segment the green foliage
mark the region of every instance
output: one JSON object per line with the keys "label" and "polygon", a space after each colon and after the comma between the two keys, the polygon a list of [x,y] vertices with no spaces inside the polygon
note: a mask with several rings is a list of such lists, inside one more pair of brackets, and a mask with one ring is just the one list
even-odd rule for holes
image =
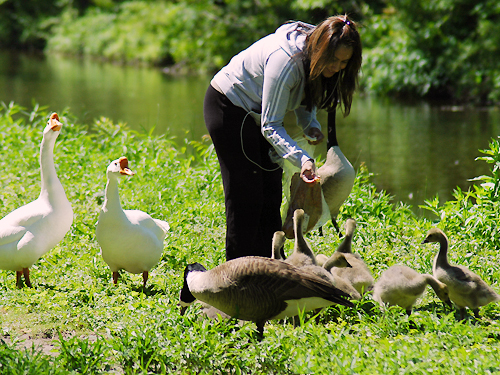
{"label": "green foliage", "polygon": [[359,23],[364,47],[364,60],[361,86],[364,90],[378,94],[403,95],[464,101],[482,105],[500,102],[500,69],[497,62],[500,58],[500,6],[496,0],[444,0],[438,1],[416,0],[370,0],[358,1],[308,0],[184,1],[111,0],[77,1],[73,0],[53,1],[37,1],[4,0],[0,5],[0,45],[8,47],[28,47],[53,52],[89,56],[127,63],[140,63],[165,67],[173,73],[204,72],[217,70],[228,62],[231,57],[288,20],[300,20],[315,24],[333,14],[348,14]]}
{"label": "green foliage", "polygon": [[[398,306],[383,311],[368,294],[351,309],[334,305],[317,315],[304,314],[301,327],[293,328],[289,321],[268,322],[262,343],[256,340],[255,324],[229,320],[211,321],[204,318],[196,304],[183,316],[179,316],[177,302],[184,266],[198,260],[210,269],[224,261],[224,203],[218,163],[212,146],[202,142],[179,144],[166,137],[136,132],[103,117],[86,126],[65,112],[59,114],[64,126],[56,144],[54,155],[57,172],[75,212],[74,222],[66,237],[31,268],[33,288],[16,289],[14,272],[0,270],[0,374],[114,373],[137,374],[156,373],[273,374],[324,373],[347,374],[404,373],[469,374],[494,372],[498,367],[500,305],[491,304],[481,309],[482,320],[457,322],[453,311],[445,310],[430,289],[418,303],[410,318]],[[426,207],[436,215],[436,222],[416,217],[408,206],[392,203],[392,197],[374,188],[370,173],[362,166],[358,172],[353,190],[339,216],[339,223],[352,216],[358,223],[352,249],[364,258],[375,277],[392,264],[404,263],[421,272],[430,272],[432,259],[438,248],[421,244],[426,231],[437,224],[447,232],[451,242],[450,257],[452,262],[469,266],[499,291],[500,273],[498,247],[498,170],[500,156],[498,140],[493,140],[481,159],[491,164],[491,175],[481,177],[469,192],[456,191],[455,200],[440,204],[438,199],[428,202]],[[111,283],[111,272],[101,257],[95,237],[95,229],[106,181],[105,170],[110,161],[123,155],[130,159],[130,166],[137,174],[120,182],[120,196],[123,207],[140,209],[171,224],[162,258],[151,272],[147,288],[142,290],[140,275],[122,273],[116,286]],[[49,111],[36,105],[29,111],[11,102],[0,109],[0,217],[38,196],[40,187],[38,157],[41,136]],[[331,254],[341,241],[330,223],[324,226],[324,237],[309,232],[306,239],[318,253]],[[48,355],[37,347],[33,339],[55,345]],[[292,251],[293,241],[286,241],[286,253]]]}
{"label": "green foliage", "polygon": [[500,8],[497,2],[489,0],[446,0],[437,2],[394,0],[385,12],[369,18],[366,23],[367,29],[373,31],[364,34],[364,41],[370,48],[366,50],[363,68],[364,78],[364,85],[368,90],[383,93],[416,94],[421,96],[454,98],[484,104],[498,101],[500,85],[496,78],[500,73],[497,62],[500,56],[498,25],[500,20]]}

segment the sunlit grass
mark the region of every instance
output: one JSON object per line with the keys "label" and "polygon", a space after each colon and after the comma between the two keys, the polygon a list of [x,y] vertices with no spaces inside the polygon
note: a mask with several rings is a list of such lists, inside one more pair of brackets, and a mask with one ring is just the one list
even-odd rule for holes
{"label": "sunlit grass", "polygon": [[[262,343],[256,339],[254,324],[231,321],[209,321],[200,317],[198,307],[191,307],[185,316],[180,316],[177,305],[183,270],[188,262],[199,261],[209,269],[224,261],[224,209],[222,188],[216,158],[209,144],[198,143],[190,146],[196,150],[194,156],[184,156],[186,145],[175,144],[167,138],[153,138],[133,132],[102,118],[93,124],[91,133],[68,113],[60,113],[64,126],[55,148],[56,169],[74,209],[75,219],[71,230],[61,242],[34,265],[31,271],[34,288],[16,289],[13,271],[0,271],[0,317],[3,341],[0,345],[0,374],[130,373],[301,374],[375,374],[412,373],[471,374],[499,372],[500,306],[494,303],[481,309],[482,319],[457,322],[455,311],[444,307],[429,288],[409,318],[402,308],[381,309],[368,294],[351,309],[337,306],[326,309],[315,317],[310,313],[305,315],[304,324],[295,329],[288,321],[268,322]],[[367,170],[362,168],[359,172],[353,191],[340,214],[340,222],[351,216],[359,223],[352,248],[366,260],[376,278],[386,267],[402,262],[421,272],[430,272],[437,246],[421,244],[427,230],[438,224],[450,237],[450,262],[470,266],[498,291],[500,273],[497,228],[499,223],[498,202],[494,189],[477,185],[472,197],[464,198],[465,192],[457,192],[454,202],[428,201],[426,208],[435,214],[435,222],[415,216],[409,207],[393,203],[389,195],[375,190]],[[146,290],[141,290],[141,276],[121,272],[117,287],[111,283],[111,272],[101,257],[95,237],[95,229],[105,184],[105,170],[110,160],[126,155],[136,175],[120,182],[120,194],[123,207],[140,209],[169,222],[171,229],[166,237],[164,253],[159,263],[151,272]],[[39,191],[38,148],[47,113],[43,108],[31,113],[32,121],[15,104],[0,111],[0,201],[0,217],[38,196]],[[326,224],[323,237],[310,232],[306,238],[318,253],[331,254],[340,242],[332,225]],[[54,343],[55,347],[49,355],[36,348],[23,349],[22,340],[36,338]],[[289,241],[284,245],[288,253],[293,243]]]}

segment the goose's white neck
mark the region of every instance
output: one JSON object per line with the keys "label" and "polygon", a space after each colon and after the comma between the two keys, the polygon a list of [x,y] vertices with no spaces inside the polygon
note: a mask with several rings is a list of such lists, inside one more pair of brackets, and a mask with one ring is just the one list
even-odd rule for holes
{"label": "goose's white neck", "polygon": [[57,175],[54,163],[54,148],[57,137],[58,136],[52,133],[50,137],[44,136],[41,143],[40,150],[41,188],[40,198],[46,198],[50,200],[53,200],[62,196],[66,196],[64,190],[57,176]]}
{"label": "goose's white neck", "polygon": [[108,178],[105,190],[105,197],[103,206],[102,210],[105,212],[109,211],[116,212],[123,212],[121,205],[120,200],[118,185],[118,180],[115,178]]}

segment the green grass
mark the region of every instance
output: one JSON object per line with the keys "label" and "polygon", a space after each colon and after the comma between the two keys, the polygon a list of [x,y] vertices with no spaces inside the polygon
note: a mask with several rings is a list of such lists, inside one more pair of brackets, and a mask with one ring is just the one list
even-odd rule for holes
{"label": "green grass", "polygon": [[[208,143],[175,144],[170,138],[139,134],[103,118],[92,124],[80,124],[70,113],[59,112],[65,125],[55,147],[56,170],[76,213],[73,226],[64,239],[33,266],[30,272],[34,288],[16,289],[13,271],[0,271],[0,374],[134,373],[295,374],[315,373],[354,374],[486,374],[500,371],[500,353],[499,304],[491,304],[481,310],[482,319],[457,322],[454,311],[446,310],[430,289],[416,306],[410,319],[400,307],[383,312],[367,295],[352,308],[330,307],[314,319],[308,313],[303,325],[295,329],[289,322],[271,322],[266,325],[264,341],[257,342],[254,323],[238,324],[232,321],[208,321],[198,316],[199,308],[191,307],[185,316],[180,316],[177,304],[183,269],[188,262],[199,261],[209,269],[224,261],[224,208],[222,186],[215,155]],[[435,214],[435,222],[415,216],[408,206],[392,202],[390,195],[376,191],[365,168],[359,170],[354,188],[340,215],[340,222],[351,216],[359,222],[352,247],[366,260],[375,277],[392,264],[404,263],[421,272],[429,272],[438,245],[420,245],[427,230],[435,224],[445,230],[451,240],[450,261],[468,266],[499,291],[500,271],[498,249],[498,162],[497,141],[493,141],[486,162],[492,163],[492,176],[484,176],[470,192],[456,191],[456,200],[442,203],[436,198],[427,202],[426,208]],[[166,237],[163,257],[152,271],[145,292],[141,288],[141,276],[122,272],[117,287],[112,284],[110,271],[101,256],[95,237],[95,228],[106,182],[105,171],[108,163],[120,156],[127,156],[136,175],[120,182],[120,193],[123,207],[143,210],[170,223],[171,229]],[[11,103],[0,111],[0,217],[38,196],[40,185],[38,160],[39,144],[48,113],[44,107],[28,112]],[[326,224],[322,238],[316,232],[306,235],[316,252],[330,254],[340,242],[331,224]],[[30,344],[32,339],[45,339],[56,346],[49,354]],[[294,241],[287,241],[286,250],[291,251]]]}

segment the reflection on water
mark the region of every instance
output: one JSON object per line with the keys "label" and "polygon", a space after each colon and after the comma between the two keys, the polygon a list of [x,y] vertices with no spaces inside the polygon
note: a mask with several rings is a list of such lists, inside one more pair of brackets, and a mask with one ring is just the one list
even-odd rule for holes
{"label": "reflection on water", "polygon": [[[408,104],[390,100],[356,96],[351,113],[347,118],[338,115],[337,130],[340,147],[355,167],[364,162],[374,175],[375,186],[394,195],[396,200],[411,204],[419,212],[417,206],[438,194],[444,200],[451,199],[453,189],[458,186],[466,190],[470,185],[469,179],[488,172],[489,167],[485,162],[473,160],[482,154],[477,150],[488,148],[489,141],[500,134],[500,116],[497,110],[476,110],[456,108],[443,108],[422,102]],[[155,127],[155,133],[167,133],[178,138],[199,139],[205,134],[202,109],[204,93],[211,77],[190,77],[172,78],[155,69],[124,67],[85,60],[76,60],[50,56],[42,58],[0,52],[0,100],[6,102],[13,101],[28,108],[32,107],[33,101],[59,112],[67,107],[83,123],[89,123],[102,116],[109,117],[115,122],[122,121],[135,129],[150,129]],[[321,123],[326,123],[326,113],[320,113],[319,118]]]}

